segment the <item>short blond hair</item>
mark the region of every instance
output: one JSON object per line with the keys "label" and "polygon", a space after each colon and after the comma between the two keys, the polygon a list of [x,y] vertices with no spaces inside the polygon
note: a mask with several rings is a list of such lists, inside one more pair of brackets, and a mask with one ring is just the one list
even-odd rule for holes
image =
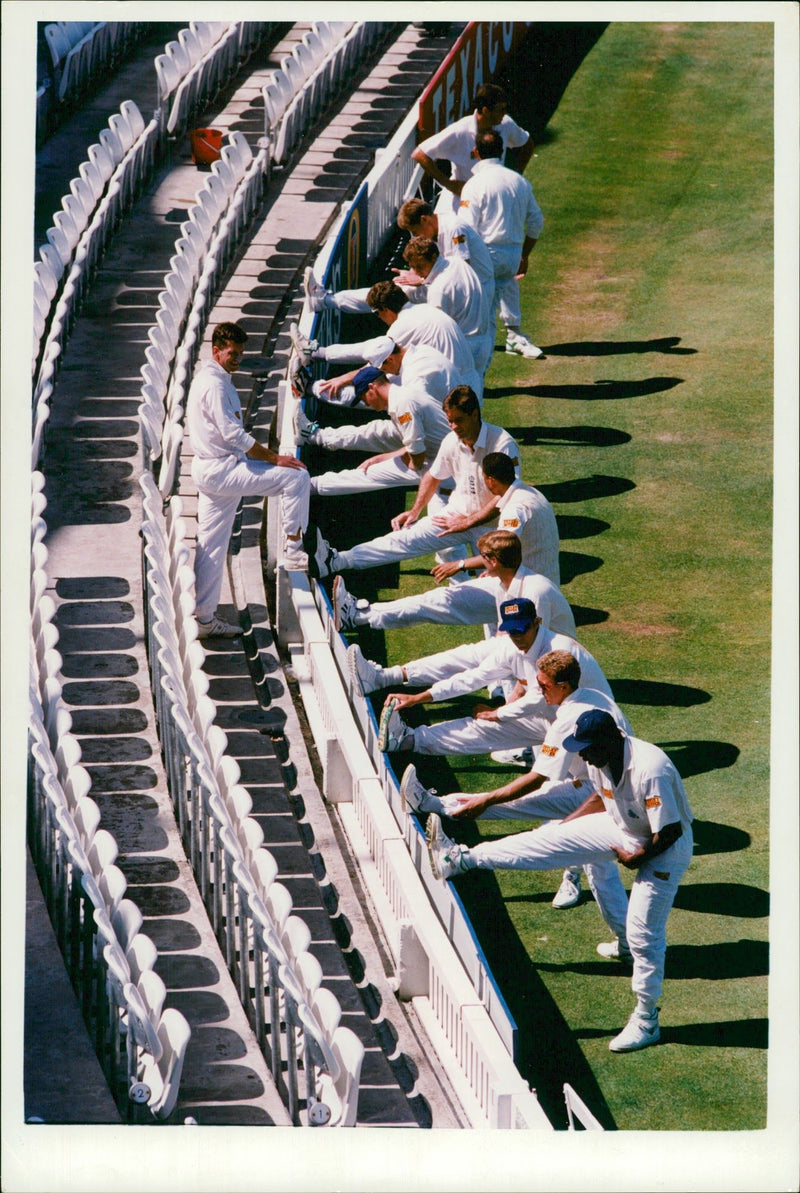
{"label": "short blond hair", "polygon": [[536,660],[536,667],[551,680],[555,683],[564,683],[569,684],[573,691],[580,686],[581,671],[578,660],[568,651],[558,650],[546,653]]}

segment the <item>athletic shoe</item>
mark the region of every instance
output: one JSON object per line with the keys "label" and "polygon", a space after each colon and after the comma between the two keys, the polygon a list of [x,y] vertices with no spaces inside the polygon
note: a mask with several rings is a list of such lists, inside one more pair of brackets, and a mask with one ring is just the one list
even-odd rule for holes
{"label": "athletic shoe", "polygon": [[203,639],[209,637],[220,637],[231,638],[241,635],[242,631],[241,627],[225,621],[217,616],[213,616],[209,621],[202,621],[197,618],[198,634],[198,638]]}
{"label": "athletic shoe", "polygon": [[312,312],[318,312],[324,309],[325,305],[325,299],[329,292],[319,283],[316,280],[313,273],[313,268],[310,266],[305,269],[303,279],[303,284],[306,300]]}
{"label": "athletic shoe", "polygon": [[381,714],[379,725],[378,747],[381,751],[390,752],[412,749],[414,738],[413,732],[396,711],[396,701],[390,698],[385,705]]}
{"label": "athletic shoe", "polygon": [[304,550],[301,540],[290,540],[286,539],[284,543],[282,560],[282,564],[285,570],[298,571],[306,571],[308,568],[308,556]]}
{"label": "athletic shoe", "polygon": [[318,341],[309,339],[301,332],[297,323],[290,324],[290,335],[295,352],[303,366],[309,366],[312,358],[312,353],[320,347]]}
{"label": "athletic shoe", "polygon": [[345,583],[341,576],[337,575],[334,579],[332,589],[332,597],[335,629],[340,632],[344,630],[353,630],[359,624],[357,620],[357,611],[358,607],[356,598],[347,590]]}
{"label": "athletic shoe", "polygon": [[626,1026],[609,1044],[609,1049],[613,1052],[627,1052],[641,1049],[657,1043],[660,1038],[660,1029],[657,1009],[649,1017],[636,1010],[631,1016]]}
{"label": "athletic shoe", "polygon": [[415,766],[411,764],[406,768],[401,779],[400,792],[405,810],[418,814],[423,814],[433,810],[429,797],[437,793],[432,789],[426,789],[418,779]]}
{"label": "athletic shoe", "polygon": [[349,676],[354,687],[360,690],[365,696],[388,685],[384,675],[384,668],[366,658],[358,644],[352,644],[348,649],[346,658]]}
{"label": "athletic shoe", "polygon": [[293,412],[293,426],[295,443],[298,447],[304,444],[314,444],[317,433],[320,429],[318,422],[309,420],[305,414],[300,403],[297,403]]}
{"label": "athletic shoe", "polygon": [[627,947],[621,945],[618,938],[611,942],[602,942],[597,945],[596,950],[598,954],[608,960],[615,960],[626,966],[631,966],[633,962],[632,955]]}
{"label": "athletic shoe", "polygon": [[308,568],[310,577],[320,580],[340,570],[338,566],[339,553],[325,540],[317,529],[317,538],[316,547],[308,552],[309,563]]}
{"label": "athletic shoe", "polygon": [[517,354],[527,358],[538,358],[543,355],[543,351],[528,340],[526,337],[519,334],[509,334],[506,341],[505,350],[507,354]]}
{"label": "athletic shoe", "polygon": [[435,877],[444,881],[469,869],[465,862],[465,858],[468,851],[464,846],[456,843],[445,834],[442,828],[440,817],[435,813],[431,813],[426,824],[426,837],[431,868]]}
{"label": "athletic shoe", "polygon": [[294,355],[290,358],[289,371],[289,379],[292,395],[297,401],[306,396],[312,385],[312,375],[308,367],[304,365],[298,356]]}
{"label": "athletic shoe", "polygon": [[556,894],[552,901],[552,906],[557,909],[564,909],[574,906],[579,902],[581,893],[580,886],[580,872],[567,869],[563,875],[562,881]]}
{"label": "athletic shoe", "polygon": [[518,766],[524,769],[529,769],[533,763],[533,754],[531,748],[515,748],[512,749],[492,751],[490,756],[493,761],[506,765]]}

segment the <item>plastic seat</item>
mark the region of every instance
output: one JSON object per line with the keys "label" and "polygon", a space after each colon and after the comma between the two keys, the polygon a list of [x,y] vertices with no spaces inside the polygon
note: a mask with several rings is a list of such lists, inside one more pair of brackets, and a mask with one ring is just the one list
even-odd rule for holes
{"label": "plastic seat", "polygon": [[127,122],[132,133],[133,141],[137,141],[145,129],[145,122],[137,106],[133,100],[125,100],[120,105],[120,112],[122,116]]}
{"label": "plastic seat", "polygon": [[278,866],[274,856],[268,848],[262,846],[254,851],[251,860],[251,875],[257,891],[267,906],[268,891],[277,878]]}
{"label": "plastic seat", "polygon": [[164,983],[160,976],[150,968],[142,972],[136,985],[152,1020],[156,1022],[160,1020],[167,991]]}
{"label": "plastic seat", "polygon": [[143,933],[139,932],[130,943],[125,955],[130,971],[131,981],[137,983],[144,972],[153,969],[158,956],[156,946],[150,937]]}
{"label": "plastic seat", "polygon": [[[93,838],[100,824],[101,814],[98,805],[88,796],[83,796],[72,805],[67,797],[69,815],[75,827],[75,831],[85,853],[90,849]],[[86,864],[91,874],[87,855]]]}
{"label": "plastic seat", "polygon": [[103,142],[90,144],[87,150],[87,156],[91,165],[97,170],[98,174],[103,181],[104,189],[114,172],[115,166],[114,156]]}
{"label": "plastic seat", "polygon": [[357,1118],[359,1087],[362,1066],[365,1053],[364,1045],[350,1028],[339,1026],[334,1033],[330,1047],[339,1069],[337,1077],[323,1072],[318,1083],[318,1098],[331,1108],[330,1126],[355,1127]]}
{"label": "plastic seat", "polygon": [[158,1029],[158,1036],[161,1047],[161,1059],[155,1064],[145,1061],[142,1077],[152,1092],[148,1105],[152,1113],[159,1119],[167,1119],[174,1109],[177,1101],[181,1076],[186,1053],[191,1035],[189,1024],[180,1012],[173,1008],[168,1008],[163,1012]]}
{"label": "plastic seat", "polygon": [[182,80],[190,71],[192,64],[188,53],[184,46],[178,41],[169,41],[165,47],[165,53],[176,65],[180,74]]}
{"label": "plastic seat", "polygon": [[154,63],[157,79],[160,104],[166,105],[178,87],[182,77],[178,64],[173,57],[167,54],[160,54],[155,58]]}
{"label": "plastic seat", "polygon": [[142,913],[132,900],[123,898],[111,918],[112,926],[122,948],[126,951],[134,938],[141,930],[143,919]]}
{"label": "plastic seat", "polygon": [[121,869],[115,865],[107,866],[97,879],[98,886],[105,901],[108,912],[111,917],[119,906],[125,894],[127,887],[127,881]]}
{"label": "plastic seat", "polygon": [[118,844],[113,835],[107,830],[98,828],[93,837],[90,847],[87,851],[87,858],[93,874],[98,879],[104,870],[115,863],[118,855]]}
{"label": "plastic seat", "polygon": [[[122,161],[125,156],[126,150],[117,128],[112,123],[115,119],[114,114],[109,119],[109,123],[108,127],[101,130],[98,136],[99,142],[105,149],[114,164],[115,169]],[[117,123],[119,119],[117,116]]]}

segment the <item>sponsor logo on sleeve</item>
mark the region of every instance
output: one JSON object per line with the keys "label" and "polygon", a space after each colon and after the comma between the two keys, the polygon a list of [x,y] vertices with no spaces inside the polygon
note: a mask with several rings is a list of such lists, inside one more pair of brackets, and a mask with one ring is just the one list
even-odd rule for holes
{"label": "sponsor logo on sleeve", "polygon": [[459,234],[452,237],[452,243],[454,246],[464,244],[466,240],[465,234]]}
{"label": "sponsor logo on sleeve", "polygon": [[519,518],[509,517],[502,520],[501,522],[500,529],[504,528],[514,530],[520,526]]}
{"label": "sponsor logo on sleeve", "polygon": [[659,796],[653,796],[645,800],[645,805],[648,809],[660,807],[662,802]]}
{"label": "sponsor logo on sleeve", "polygon": [[541,748],[540,753],[548,757],[555,757],[558,753],[558,748],[554,746],[545,744]]}
{"label": "sponsor logo on sleeve", "polygon": [[398,421],[400,425],[406,425],[412,421],[412,415],[409,413],[403,413],[398,417]]}

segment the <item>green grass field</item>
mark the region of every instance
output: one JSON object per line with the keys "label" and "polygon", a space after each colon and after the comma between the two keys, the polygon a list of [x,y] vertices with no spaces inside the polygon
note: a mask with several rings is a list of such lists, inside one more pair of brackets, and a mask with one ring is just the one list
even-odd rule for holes
{"label": "green grass field", "polygon": [[[742,1130],[764,1128],[766,1112],[768,841],[772,473],[772,26],[764,23],[610,24],[573,79],[527,171],[546,219],[523,291],[525,332],[546,350],[546,360],[528,361],[498,353],[487,378],[485,417],[510,429],[522,446],[523,476],[550,497],[560,521],[564,590],[577,612],[580,639],[599,659],[638,735],[665,747],[684,776],[696,819],[696,855],[670,917],[661,1046],[634,1055],[612,1055],[607,1045],[634,1006],[628,978],[596,955],[595,944],[609,935],[590,896],[568,912],[549,907],[559,875],[499,873],[462,880],[457,887],[482,931],[491,962],[521,1028],[520,1066],[547,1106],[558,1105],[561,1080],[571,1080],[608,1127],[631,1130]],[[474,792],[498,785],[504,772],[483,757],[419,761],[420,777]],[[417,657],[465,639],[465,630],[423,626],[385,636],[389,662]],[[428,584],[424,561],[403,567],[400,592]],[[508,832],[508,825],[460,828],[461,840]],[[453,707],[433,706],[435,720],[453,715]]]}

